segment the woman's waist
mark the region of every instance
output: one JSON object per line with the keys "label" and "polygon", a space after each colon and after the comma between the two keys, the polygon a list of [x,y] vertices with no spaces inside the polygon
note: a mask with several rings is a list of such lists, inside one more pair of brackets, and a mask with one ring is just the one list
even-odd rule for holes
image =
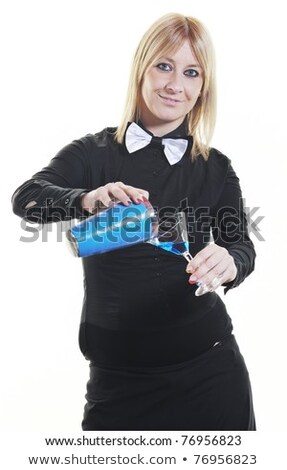
{"label": "woman's waist", "polygon": [[91,360],[100,366],[113,367],[141,366],[146,367],[159,366],[179,363],[193,358],[203,353],[232,331],[232,322],[220,298],[213,308],[203,314],[195,320],[186,318],[184,322],[175,322],[171,325],[166,324],[149,326],[128,328],[110,329],[90,322],[89,318],[85,317],[80,329],[80,347],[87,359]]}
{"label": "woman's waist", "polygon": [[90,284],[86,289],[83,308],[83,315],[88,323],[107,329],[118,330],[150,331],[154,329],[163,328],[181,327],[194,322],[203,317],[211,310],[220,310],[225,312],[225,306],[216,293],[209,293],[199,297],[195,296],[196,286],[191,286],[185,277],[173,279],[166,275],[158,276],[156,272],[151,274],[148,282],[131,278],[129,282],[114,283],[111,281],[102,285],[98,283]]}

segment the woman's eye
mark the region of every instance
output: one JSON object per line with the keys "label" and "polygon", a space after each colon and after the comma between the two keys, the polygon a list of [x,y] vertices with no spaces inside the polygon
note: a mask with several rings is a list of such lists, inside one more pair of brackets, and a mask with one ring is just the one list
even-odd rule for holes
{"label": "woman's eye", "polygon": [[189,69],[185,71],[184,74],[189,77],[197,77],[199,76],[199,72],[197,70],[193,69]]}
{"label": "woman's eye", "polygon": [[170,65],[166,63],[158,63],[156,67],[163,71],[171,71],[172,69]]}

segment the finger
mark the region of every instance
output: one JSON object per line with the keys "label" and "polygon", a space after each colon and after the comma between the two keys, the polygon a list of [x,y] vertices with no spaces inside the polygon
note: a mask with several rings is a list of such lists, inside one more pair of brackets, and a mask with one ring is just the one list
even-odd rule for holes
{"label": "finger", "polygon": [[104,205],[108,207],[114,204],[119,202],[125,204],[123,205],[128,205],[132,202],[131,201],[129,197],[126,193],[124,189],[121,188],[122,184],[124,187],[123,183],[119,182],[117,183],[109,183],[102,187],[98,188],[97,197]]}
{"label": "finger", "polygon": [[149,197],[149,192],[142,188],[140,188],[124,184],[123,182],[119,181],[119,182],[112,183],[120,188],[125,190],[128,192],[132,191],[131,192],[135,191],[139,193],[143,196],[147,198]]}
{"label": "finger", "polygon": [[220,266],[223,264],[226,268],[228,265],[228,261],[229,263],[228,256],[224,251],[219,250],[215,252],[204,261],[198,268],[193,271],[193,274],[199,278],[201,278],[208,273],[209,273],[214,276],[216,276],[221,273]]}
{"label": "finger", "polygon": [[220,281],[219,285],[224,282],[224,276],[226,276],[226,272],[228,268],[228,263],[224,260],[219,263],[212,269],[206,272],[202,275],[196,276],[196,282],[207,285],[212,285],[213,281],[216,279],[220,279]]}
{"label": "finger", "polygon": [[81,202],[82,207],[87,211],[92,214],[96,212],[101,209],[105,208],[111,202],[109,197],[105,199],[105,192],[101,192],[101,188],[96,189],[98,190],[94,190],[90,192],[83,195]]}
{"label": "finger", "polygon": [[138,203],[143,201],[143,199],[149,199],[149,192],[145,190],[140,188],[136,188],[131,186],[127,186],[126,185],[125,190],[129,196],[134,202]]}
{"label": "finger", "polygon": [[[201,269],[199,275],[205,274],[203,273],[213,268],[221,259],[229,255],[228,251],[226,249],[215,244],[210,244],[196,254],[192,260],[188,264],[186,271],[191,273],[195,273],[200,267]],[[206,263],[206,267],[204,267]],[[204,269],[204,271],[201,270]]]}
{"label": "finger", "polygon": [[95,207],[99,207],[101,204],[105,206],[106,207],[108,207],[113,204],[113,201],[110,194],[107,185],[106,186],[97,188],[97,189],[94,196],[95,203],[94,204]]}
{"label": "finger", "polygon": [[121,182],[116,182],[113,184],[117,185],[123,189],[131,190],[135,190],[140,193],[145,197],[147,198],[149,197],[149,193],[145,189],[132,186],[124,184],[124,183],[120,181]]}
{"label": "finger", "polygon": [[205,261],[205,257],[203,256],[202,255],[200,251],[192,260],[188,263],[186,271],[192,273],[194,273]]}
{"label": "finger", "polygon": [[[215,278],[222,277],[222,273],[227,270],[230,263],[231,258],[228,252],[225,248],[213,244],[212,247],[207,247],[197,254],[195,258],[191,261],[187,267],[187,272],[192,274],[189,279],[190,284],[195,284],[193,283],[199,282],[202,284],[209,285]],[[224,282],[224,279],[221,281]],[[233,258],[232,261],[233,264]]]}
{"label": "finger", "polygon": [[[144,198],[148,199],[149,195],[148,191],[144,190],[145,189],[137,188],[132,186],[126,185],[122,182],[117,182],[108,185],[109,191],[111,193],[115,194],[120,200],[122,202],[127,205],[132,200],[136,203],[142,202]],[[127,196],[126,198],[123,194],[124,192]]]}
{"label": "finger", "polygon": [[116,199],[120,202],[124,204],[124,205],[128,205],[132,202],[130,196],[127,191],[126,188],[123,188],[116,184],[113,184],[108,186],[108,193],[111,198]]}
{"label": "finger", "polygon": [[[206,264],[201,267],[190,276],[189,281],[192,285],[196,282],[207,285],[212,285],[215,279],[220,279],[219,285],[233,280],[235,278],[237,270],[232,256],[228,254],[218,261],[212,268],[208,270]],[[213,256],[213,259],[218,259],[218,257]],[[210,259],[206,260],[209,261]]]}
{"label": "finger", "polygon": [[139,188],[135,188],[141,195],[143,197],[147,199],[149,199],[149,192],[146,190]]}

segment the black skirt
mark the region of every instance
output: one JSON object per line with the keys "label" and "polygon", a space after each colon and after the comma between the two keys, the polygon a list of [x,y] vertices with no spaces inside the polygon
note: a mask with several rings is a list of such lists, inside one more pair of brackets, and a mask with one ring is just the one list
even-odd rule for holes
{"label": "black skirt", "polygon": [[233,335],[231,334],[204,353],[197,357],[185,362],[171,366],[142,368],[106,369],[90,363],[90,379],[87,385],[87,397],[82,425],[83,430],[220,430],[256,430],[249,376],[243,357]]}

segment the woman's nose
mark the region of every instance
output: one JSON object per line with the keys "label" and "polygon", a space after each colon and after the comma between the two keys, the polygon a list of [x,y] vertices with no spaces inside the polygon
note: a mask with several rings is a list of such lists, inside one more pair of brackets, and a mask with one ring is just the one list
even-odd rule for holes
{"label": "woman's nose", "polygon": [[171,93],[181,93],[183,90],[183,84],[182,77],[178,74],[175,73],[171,75],[173,76],[169,76],[169,80],[167,82],[165,86],[166,90],[170,92]]}

